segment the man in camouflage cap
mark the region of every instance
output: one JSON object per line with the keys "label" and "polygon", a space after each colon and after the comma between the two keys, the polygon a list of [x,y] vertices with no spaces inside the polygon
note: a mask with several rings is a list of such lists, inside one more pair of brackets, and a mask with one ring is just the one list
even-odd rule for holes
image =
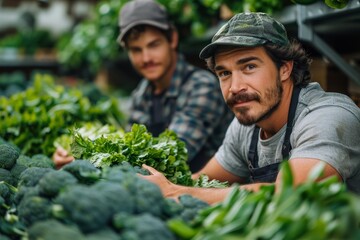
{"label": "man in camouflage cap", "polygon": [[[211,42],[200,52],[200,58],[205,59],[209,67],[218,77],[224,99],[236,116],[228,129],[222,145],[207,165],[193,177],[197,177],[201,173],[208,175],[210,179],[242,184],[240,188],[257,191],[262,185],[275,182],[277,187],[279,183],[279,164],[284,161],[289,161],[293,174],[295,184],[303,183],[313,168],[320,163],[324,164],[324,177],[335,176],[346,184],[349,190],[359,194],[360,168],[360,146],[357,141],[360,137],[360,110],[351,99],[344,95],[324,92],[318,83],[310,83],[310,74],[309,69],[310,61],[301,45],[295,41],[289,41],[283,25],[265,13],[241,13],[234,16],[216,33]],[[153,175],[144,177],[159,185],[166,197],[177,197],[184,194],[190,194],[210,203],[222,201],[231,190],[230,188],[216,189],[205,189],[180,186],[172,184],[152,168],[147,167]]]}

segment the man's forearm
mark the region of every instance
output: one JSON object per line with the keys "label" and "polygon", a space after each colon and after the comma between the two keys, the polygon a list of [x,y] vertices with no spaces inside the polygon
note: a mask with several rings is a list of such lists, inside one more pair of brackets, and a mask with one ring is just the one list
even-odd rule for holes
{"label": "man's forearm", "polygon": [[202,200],[210,204],[214,204],[223,201],[226,197],[231,191],[232,189],[231,187],[225,188],[203,188],[189,187],[176,185],[176,186],[172,191],[168,191],[165,196],[165,197],[177,199],[179,196],[187,194],[192,195],[192,196]]}

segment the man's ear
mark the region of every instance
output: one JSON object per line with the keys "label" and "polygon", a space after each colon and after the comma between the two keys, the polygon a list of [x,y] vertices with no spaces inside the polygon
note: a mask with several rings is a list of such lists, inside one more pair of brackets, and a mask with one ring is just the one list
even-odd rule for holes
{"label": "man's ear", "polygon": [[281,80],[285,80],[289,78],[290,78],[293,68],[293,63],[295,62],[291,61],[288,61],[284,63],[283,64],[280,68],[279,75],[280,73],[280,78]]}
{"label": "man's ear", "polygon": [[173,31],[172,31],[171,46],[173,49],[177,49],[179,41],[179,36],[177,31],[175,30]]}

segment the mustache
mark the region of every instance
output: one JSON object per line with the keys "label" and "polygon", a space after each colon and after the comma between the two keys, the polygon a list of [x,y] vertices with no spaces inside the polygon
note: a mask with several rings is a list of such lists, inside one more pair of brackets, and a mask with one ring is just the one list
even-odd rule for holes
{"label": "mustache", "polygon": [[153,66],[157,64],[156,63],[152,61],[148,62],[142,64],[142,68],[145,68],[149,66]]}
{"label": "mustache", "polygon": [[252,100],[259,101],[260,101],[260,96],[258,94],[254,93],[249,93],[241,92],[234,95],[231,95],[226,101],[227,105],[232,106],[239,102],[254,101]]}

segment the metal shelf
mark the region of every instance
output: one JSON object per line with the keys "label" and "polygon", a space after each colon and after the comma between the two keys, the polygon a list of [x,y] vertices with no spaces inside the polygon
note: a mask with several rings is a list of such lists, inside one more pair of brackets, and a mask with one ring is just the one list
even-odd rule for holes
{"label": "metal shelf", "polygon": [[[351,42],[352,47],[358,46],[358,40],[360,37],[360,0],[350,0],[347,6],[342,9],[333,9],[329,7],[321,1],[315,3],[310,5],[293,5],[288,7],[274,17],[284,24],[288,28],[297,29],[297,36],[299,40],[306,42],[319,51],[322,55],[326,57],[342,70],[346,75],[360,85],[360,72],[358,67],[349,63],[332,47],[323,39],[328,39],[337,35],[340,42],[346,38],[348,40],[342,42]],[[354,40],[348,39],[349,37]]]}

